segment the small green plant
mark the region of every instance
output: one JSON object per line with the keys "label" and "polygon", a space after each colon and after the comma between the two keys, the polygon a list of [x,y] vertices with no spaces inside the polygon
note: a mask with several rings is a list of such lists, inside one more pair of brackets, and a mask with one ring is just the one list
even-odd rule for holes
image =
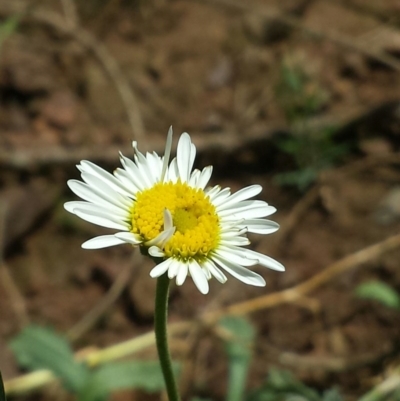
{"label": "small green plant", "polygon": [[365,282],[357,287],[355,291],[356,296],[362,298],[369,299],[377,301],[387,307],[396,309],[400,310],[400,294],[390,286],[383,282],[374,280],[374,281]]}
{"label": "small green plant", "polygon": [[275,181],[280,185],[296,186],[302,192],[316,180],[320,171],[331,167],[348,152],[348,146],[334,143],[333,137],[336,131],[336,127],[328,126],[318,129],[312,128],[307,121],[323,108],[329,97],[326,91],[308,74],[300,63],[291,63],[284,61],[281,71],[280,79],[276,88],[277,99],[284,113],[292,134],[288,137],[277,141],[278,148],[292,157],[296,166],[295,170],[275,175]]}
{"label": "small green plant", "polygon": [[[150,392],[157,392],[164,388],[163,376],[158,361],[128,361],[111,363],[92,369],[84,363],[76,360],[69,344],[65,338],[46,328],[38,326],[31,326],[24,329],[10,344],[20,365],[30,370],[45,369],[49,370],[60,379],[66,390],[76,395],[79,401],[106,401],[111,393],[118,390],[135,388]],[[178,367],[174,366],[175,372]]]}

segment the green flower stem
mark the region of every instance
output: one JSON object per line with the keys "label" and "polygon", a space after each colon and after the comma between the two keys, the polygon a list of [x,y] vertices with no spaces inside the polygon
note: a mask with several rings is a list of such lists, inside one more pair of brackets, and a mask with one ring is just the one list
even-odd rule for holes
{"label": "green flower stem", "polygon": [[168,346],[167,331],[167,314],[168,308],[169,280],[167,273],[165,273],[157,279],[157,284],[155,306],[155,316],[154,320],[156,341],[158,353],[167,391],[169,401],[180,401],[180,396],[179,396],[173,370]]}

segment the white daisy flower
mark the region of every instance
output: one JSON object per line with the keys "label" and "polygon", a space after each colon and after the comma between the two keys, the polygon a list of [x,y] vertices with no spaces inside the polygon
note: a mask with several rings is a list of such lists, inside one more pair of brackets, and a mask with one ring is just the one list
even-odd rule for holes
{"label": "white daisy flower", "polygon": [[164,157],[160,157],[155,152],[143,154],[138,151],[136,142],[132,142],[136,153],[133,161],[120,154],[122,168],[118,168],[111,174],[89,161],[83,161],[78,165],[83,181],[69,180],[68,185],[73,192],[85,201],[70,201],[64,205],[66,210],[89,222],[119,231],[114,234],[95,237],[82,244],[83,249],[97,249],[126,243],[136,246],[160,262],[150,272],[150,277],[158,277],[167,272],[169,279],[175,278],[178,285],[182,285],[189,274],[198,288],[205,295],[209,289],[208,280],[214,277],[223,284],[227,279],[223,270],[248,285],[265,286],[265,279],[247,267],[261,265],[277,271],[284,271],[283,265],[267,256],[243,247],[251,244],[245,233],[269,234],[278,230],[279,224],[264,218],[275,212],[275,208],[260,200],[248,200],[261,193],[261,185],[252,185],[232,194],[229,188],[207,187],[212,173],[212,166],[205,167],[202,171],[192,170],[197,150],[186,132],[181,135],[177,148],[177,156],[169,163],[172,139],[172,129],[169,130]]}

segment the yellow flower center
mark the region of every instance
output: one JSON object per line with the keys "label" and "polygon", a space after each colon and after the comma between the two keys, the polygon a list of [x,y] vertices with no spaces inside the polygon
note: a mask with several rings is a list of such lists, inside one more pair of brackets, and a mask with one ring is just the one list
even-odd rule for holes
{"label": "yellow flower center", "polygon": [[220,237],[220,229],[218,216],[214,205],[210,202],[209,198],[202,190],[193,188],[186,184],[179,182],[158,183],[151,188],[138,193],[132,211],[132,232],[141,236],[145,242],[154,238],[164,230],[163,213],[166,208],[170,211],[176,231],[165,246],[164,251],[167,257],[174,257],[185,260],[192,258],[199,260],[208,256],[209,252],[217,247]]}

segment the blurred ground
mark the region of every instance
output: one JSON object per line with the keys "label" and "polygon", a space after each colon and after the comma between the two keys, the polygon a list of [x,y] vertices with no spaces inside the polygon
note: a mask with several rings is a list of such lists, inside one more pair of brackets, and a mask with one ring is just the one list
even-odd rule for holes
{"label": "blurred ground", "polygon": [[[131,140],[139,140],[139,149],[162,152],[168,127],[172,124],[176,133],[188,131],[199,150],[198,166],[214,165],[213,183],[237,189],[255,183],[263,184],[262,198],[279,209],[274,219],[282,225],[283,234],[254,238],[253,247],[282,261],[288,269],[284,274],[260,270],[268,282],[266,289],[250,288],[231,279],[224,287],[213,281],[209,296],[198,294],[190,280],[182,287],[172,289],[171,321],[187,320],[209,308],[223,306],[294,286],[342,258],[400,232],[400,7],[397,1],[362,0],[216,1],[127,1],[117,0],[1,2],[0,7],[0,199],[5,218],[2,244],[5,266],[21,294],[23,303],[2,278],[0,304],[0,367],[6,379],[17,375],[19,371],[6,344],[27,321],[53,326],[61,332],[67,332],[101,300],[123,267],[133,263],[129,247],[86,252],[79,247],[83,241],[104,231],[66,214],[61,205],[74,197],[65,185],[67,179],[79,177],[74,165],[85,157],[111,170],[118,165],[118,150],[129,156]],[[259,385],[271,367],[287,368],[318,390],[337,386],[347,399],[355,399],[383,379],[384,373],[399,361],[400,312],[354,297],[355,286],[370,279],[380,279],[400,291],[399,249],[339,275],[297,303],[278,306],[249,314],[259,333],[250,374],[249,390]],[[78,336],[73,346],[104,346],[151,330],[155,281],[149,278],[150,263],[135,256],[132,277],[119,300],[92,328]],[[187,395],[200,394],[216,400],[224,400],[226,365],[219,343],[206,334],[190,357],[197,362],[195,370],[188,375]],[[316,180],[300,188],[278,185],[275,175],[300,169],[299,181],[309,169]],[[156,399],[145,395],[124,393],[117,400]],[[53,393],[31,396],[32,400],[51,399]],[[304,132],[314,132],[313,137],[304,145]],[[335,158],[330,149],[347,149]],[[328,142],[321,144],[317,135],[328,135]],[[281,143],[292,144],[290,152]]]}

